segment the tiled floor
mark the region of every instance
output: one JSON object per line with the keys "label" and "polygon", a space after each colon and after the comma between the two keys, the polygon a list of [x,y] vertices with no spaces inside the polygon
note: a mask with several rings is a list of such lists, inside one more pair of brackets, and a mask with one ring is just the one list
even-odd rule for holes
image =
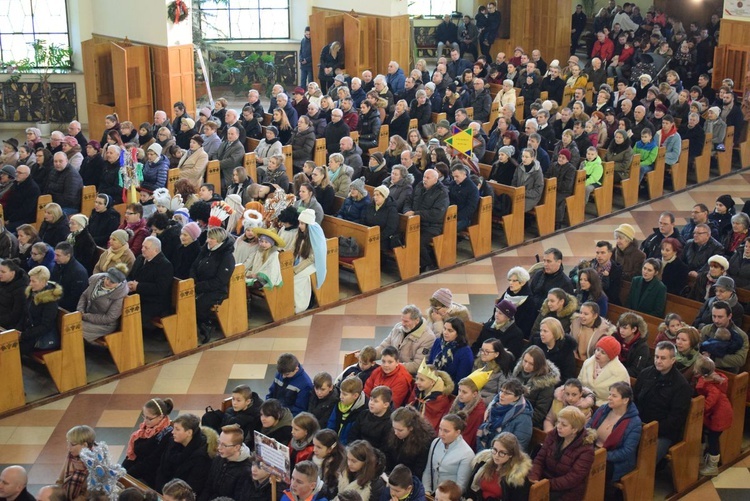
{"label": "tiled floor", "polygon": [[[0,420],[0,469],[8,464],[23,464],[30,472],[30,489],[34,494],[39,487],[56,479],[65,457],[65,432],[74,425],[87,424],[96,427],[98,440],[107,442],[115,457],[121,457],[129,435],[138,423],[142,403],[155,396],[173,398],[175,402],[174,416],[187,411],[201,415],[207,405],[218,406],[225,395],[237,384],[246,383],[263,396],[273,376],[275,359],[284,351],[298,355],[308,373],[327,371],[335,375],[340,371],[344,353],[381,341],[399,317],[400,308],[409,302],[425,307],[432,292],[439,287],[450,287],[456,301],[468,305],[474,319],[483,321],[491,314],[493,301],[499,291],[507,288],[506,271],[514,265],[530,266],[543,249],[554,246],[564,252],[566,268],[575,265],[583,258],[593,258],[594,242],[603,239],[612,240],[612,229],[624,221],[634,225],[638,240],[650,233],[661,211],[673,210],[682,226],[694,203],[701,202],[712,207],[716,196],[731,192],[738,204],[749,195],[750,173],[740,173],[565,233],[560,234],[451,270],[436,274],[287,323],[142,372]],[[750,458],[688,495],[687,499],[746,499],[750,490]],[[38,397],[50,393],[44,377],[31,370],[30,376],[38,378],[35,388]],[[251,325],[255,327],[267,322],[266,313],[254,306],[251,310]],[[669,477],[658,477],[657,490],[659,499],[672,490]],[[102,355],[90,368],[105,374],[106,356]],[[468,241],[460,244],[459,259],[469,257]],[[159,354],[159,341],[146,342],[155,357]],[[343,296],[349,295],[352,288],[344,288]]]}

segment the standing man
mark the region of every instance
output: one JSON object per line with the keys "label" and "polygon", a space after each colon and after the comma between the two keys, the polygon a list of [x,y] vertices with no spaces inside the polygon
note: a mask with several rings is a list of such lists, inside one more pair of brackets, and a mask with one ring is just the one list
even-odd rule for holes
{"label": "standing man", "polygon": [[301,76],[300,85],[302,88],[306,88],[308,83],[313,81],[313,76],[312,53],[310,35],[311,35],[309,25],[305,29],[303,38],[301,39],[299,56],[300,60]]}
{"label": "standing man", "polygon": [[433,237],[442,233],[444,216],[450,203],[447,188],[440,182],[437,171],[433,169],[426,169],[422,183],[416,186],[412,198],[406,202],[404,216],[419,215],[421,219],[420,250],[420,272],[435,270],[435,261],[433,257],[430,244]]}
{"label": "standing man", "polygon": [[466,14],[463,18],[463,21],[459,24],[458,31],[459,44],[462,55],[467,52],[473,55],[473,60],[476,61],[478,57],[477,44],[479,33],[477,26],[473,23],[470,15]]}
{"label": "standing man", "polygon": [[587,21],[587,17],[583,10],[583,6],[579,3],[576,7],[575,11],[572,15],[571,44],[570,55],[574,55],[578,46],[579,40],[586,26]]}
{"label": "standing man", "polygon": [[493,44],[499,33],[501,22],[501,15],[497,10],[496,2],[490,2],[487,6],[487,20],[485,28],[481,36],[481,53],[489,60],[491,60],[491,56],[490,52]]}

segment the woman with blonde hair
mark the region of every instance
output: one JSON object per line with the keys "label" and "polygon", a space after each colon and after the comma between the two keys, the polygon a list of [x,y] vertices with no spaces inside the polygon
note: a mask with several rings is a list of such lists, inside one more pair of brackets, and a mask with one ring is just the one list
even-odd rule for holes
{"label": "woman with blonde hair", "polygon": [[47,204],[44,208],[44,219],[39,229],[39,239],[54,248],[60,242],[65,241],[70,231],[68,219],[64,214],[60,205],[54,202]]}
{"label": "woman with blonde hair", "polygon": [[383,154],[383,157],[386,163],[387,169],[391,169],[396,165],[401,163],[401,154],[405,151],[410,151],[410,148],[407,142],[399,135],[391,135],[387,149]]}
{"label": "woman with blonde hair", "polygon": [[390,118],[389,124],[389,131],[392,136],[399,136],[404,142],[408,135],[410,118],[410,111],[408,103],[402,99],[395,103],[394,111]]}
{"label": "woman with blonde hair", "polygon": [[539,337],[534,344],[542,349],[545,355],[546,359],[556,365],[560,372],[560,380],[564,381],[577,375],[577,366],[575,356],[578,344],[577,341],[568,334],[566,334],[561,323],[557,318],[551,317],[547,317],[542,320],[540,324],[540,333]]}
{"label": "woman with blonde hair", "polygon": [[328,173],[327,177],[337,196],[345,197],[349,194],[352,177],[354,172],[352,167],[344,164],[344,156],[340,153],[334,153],[329,156],[328,163]]}
{"label": "woman with blonde hair", "polygon": [[282,145],[286,145],[290,142],[293,130],[285,111],[278,107],[273,110],[273,116],[271,124],[279,131],[278,137]]}
{"label": "woman with blonde hair", "polygon": [[305,96],[309,103],[315,103],[319,107],[321,99],[323,95],[319,86],[315,81],[308,83],[307,90]]}
{"label": "woman with blonde hair", "polygon": [[56,483],[61,486],[65,493],[67,501],[82,501],[87,499],[87,491],[88,469],[80,457],[80,454],[83,448],[91,448],[96,446],[96,433],[94,429],[85,425],[79,425],[72,428],[66,433],[67,449],[68,452],[65,464]]}
{"label": "woman with blonde hair", "polygon": [[60,347],[60,335],[58,330],[57,321],[58,304],[63,295],[62,286],[49,281],[50,272],[45,266],[36,266],[29,271],[29,285],[26,291],[26,307],[27,311],[26,320],[20,339],[20,351],[22,355],[30,355],[35,350],[53,350]]}

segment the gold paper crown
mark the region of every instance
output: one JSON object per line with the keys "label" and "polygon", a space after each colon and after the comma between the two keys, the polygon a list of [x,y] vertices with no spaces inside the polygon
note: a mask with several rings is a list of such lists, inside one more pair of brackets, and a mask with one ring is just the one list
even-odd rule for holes
{"label": "gold paper crown", "polygon": [[492,375],[492,371],[486,371],[482,369],[477,369],[477,370],[468,375],[467,378],[472,380],[477,387],[478,390],[481,390],[487,383]]}
{"label": "gold paper crown", "polygon": [[432,370],[426,363],[426,358],[423,358],[420,366],[416,374],[420,374],[429,379],[433,381],[437,381],[439,377],[436,371]]}

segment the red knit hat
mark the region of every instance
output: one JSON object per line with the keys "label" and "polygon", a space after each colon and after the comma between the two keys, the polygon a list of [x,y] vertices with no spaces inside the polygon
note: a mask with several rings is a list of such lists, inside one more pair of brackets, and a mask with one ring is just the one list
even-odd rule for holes
{"label": "red knit hat", "polygon": [[619,356],[621,349],[621,345],[619,341],[612,336],[606,335],[608,336],[604,336],[597,342],[596,347],[602,349],[606,353],[610,360],[614,360]]}

